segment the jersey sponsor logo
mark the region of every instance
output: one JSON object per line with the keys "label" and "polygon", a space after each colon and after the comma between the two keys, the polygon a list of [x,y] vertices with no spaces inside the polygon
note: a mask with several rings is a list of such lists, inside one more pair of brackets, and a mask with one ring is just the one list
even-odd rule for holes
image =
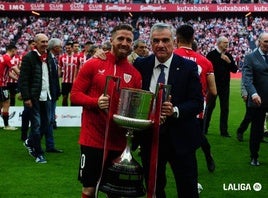
{"label": "jersey sponsor logo", "polygon": [[99,74],[103,75],[105,71],[105,69],[101,70],[100,68],[98,71]]}
{"label": "jersey sponsor logo", "polygon": [[132,77],[131,75],[127,74],[124,73],[123,77],[125,82],[128,83],[129,83]]}

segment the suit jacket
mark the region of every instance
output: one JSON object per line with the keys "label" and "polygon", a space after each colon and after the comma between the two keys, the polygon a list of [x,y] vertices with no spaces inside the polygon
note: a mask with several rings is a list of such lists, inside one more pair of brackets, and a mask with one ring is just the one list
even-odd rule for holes
{"label": "suit jacket", "polygon": [[53,58],[51,53],[49,53],[48,56],[48,63],[51,69],[51,82],[50,87],[52,100],[54,101],[58,100],[58,99],[60,95],[60,88],[58,72],[58,66],[55,61],[54,58]]}
{"label": "suit jacket", "polygon": [[243,81],[245,86],[248,93],[248,106],[251,107],[256,107],[256,106],[252,101],[252,100],[251,96],[255,93],[257,93],[261,98],[262,102],[261,107],[268,107],[268,64],[267,64],[259,51],[260,50],[256,50],[251,53],[245,56],[245,59],[243,69]]}
{"label": "suit jacket", "polygon": [[[173,106],[177,106],[179,110],[179,118],[172,117],[168,117],[166,121],[160,128],[160,133],[165,133],[170,137],[170,141],[178,153],[184,153],[191,152],[195,150],[200,146],[201,138],[201,132],[199,124],[197,121],[196,115],[203,110],[203,99],[201,85],[198,73],[198,69],[196,63],[192,61],[183,58],[179,56],[174,54],[170,67],[168,80],[168,84],[172,86],[171,89],[170,94],[172,97],[172,101]],[[140,71],[142,77],[142,89],[149,90],[151,78],[155,62],[155,55],[150,55],[149,57],[143,58],[137,58],[133,65]]]}

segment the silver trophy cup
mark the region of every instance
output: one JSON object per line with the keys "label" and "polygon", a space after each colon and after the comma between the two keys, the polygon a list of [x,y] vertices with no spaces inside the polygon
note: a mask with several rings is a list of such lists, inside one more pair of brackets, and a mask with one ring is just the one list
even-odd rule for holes
{"label": "silver trophy cup", "polygon": [[139,164],[133,157],[131,153],[132,140],[133,136],[133,131],[139,131],[149,127],[154,123],[151,119],[151,114],[154,101],[154,94],[148,91],[138,89],[124,88],[120,90],[120,95],[117,114],[114,114],[113,117],[114,122],[120,126],[127,129],[126,135],[127,143],[125,148],[122,154],[118,158],[114,159],[111,166],[106,169],[101,182],[100,187],[100,191],[104,192],[108,194],[120,197],[140,197],[146,195],[145,189],[143,183],[143,172],[142,168]]}

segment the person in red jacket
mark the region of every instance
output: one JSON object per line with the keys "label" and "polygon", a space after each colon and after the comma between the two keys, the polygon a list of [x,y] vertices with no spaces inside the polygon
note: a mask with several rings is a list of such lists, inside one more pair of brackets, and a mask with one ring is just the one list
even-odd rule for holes
{"label": "person in red jacket", "polygon": [[109,136],[106,148],[104,146],[106,126],[106,122],[109,113],[116,113],[117,109],[117,105],[114,105],[115,101],[110,101],[110,97],[118,101],[119,97],[118,92],[112,94],[113,88],[112,84],[107,85],[107,96],[104,92],[107,76],[115,76],[121,78],[120,88],[128,87],[135,88],[141,88],[141,74],[128,62],[127,57],[130,53],[133,40],[133,28],[126,24],[122,24],[115,27],[111,32],[111,41],[112,47],[111,51],[106,53],[106,60],[104,60],[93,58],[86,62],[80,70],[75,81],[74,81],[70,97],[72,104],[83,106],[83,112],[79,143],[81,147],[81,152],[79,172],[79,179],[83,186],[82,191],[82,198],[93,198],[95,193],[97,182],[101,174],[102,167],[103,153],[107,148],[109,152],[107,159],[113,159],[121,154],[126,145],[125,130],[119,127],[113,121],[109,126]]}

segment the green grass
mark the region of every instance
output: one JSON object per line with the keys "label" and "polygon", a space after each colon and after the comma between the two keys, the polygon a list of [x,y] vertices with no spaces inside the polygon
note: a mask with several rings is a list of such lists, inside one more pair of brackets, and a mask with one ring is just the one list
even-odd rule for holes
{"label": "green grass", "polygon": [[[54,131],[57,147],[64,150],[64,154],[46,154],[48,164],[36,164],[33,159],[27,153],[20,140],[20,134],[19,130],[14,132],[0,129],[0,198],[66,198],[79,198],[81,193],[81,186],[77,179],[77,172],[79,160],[79,147],[78,142],[79,128],[67,128],[61,127]],[[200,148],[197,153],[199,174],[199,181],[202,185],[204,189],[199,197],[210,198],[220,198],[239,197],[243,198],[262,197],[266,197],[268,193],[268,144],[262,143],[260,151],[260,159],[261,166],[257,167],[253,167],[249,165],[249,150],[248,146],[249,134],[249,130],[245,133],[244,142],[238,142],[236,139],[236,130],[244,115],[245,107],[240,96],[240,80],[232,80],[231,85],[230,110],[229,121],[229,130],[232,138],[222,138],[219,134],[219,104],[213,113],[210,129],[207,136],[212,147],[212,151],[216,164],[216,169],[214,173],[209,173],[207,169],[203,153]],[[173,198],[177,196],[176,194],[174,180],[168,167],[168,184],[166,189],[169,198]],[[237,185],[242,184],[250,184],[251,190],[246,191],[238,190],[225,191],[223,188],[224,183],[228,187],[229,183]],[[255,182],[261,183],[263,189],[258,192],[254,191],[252,187]],[[103,198],[102,193],[99,197]]]}

